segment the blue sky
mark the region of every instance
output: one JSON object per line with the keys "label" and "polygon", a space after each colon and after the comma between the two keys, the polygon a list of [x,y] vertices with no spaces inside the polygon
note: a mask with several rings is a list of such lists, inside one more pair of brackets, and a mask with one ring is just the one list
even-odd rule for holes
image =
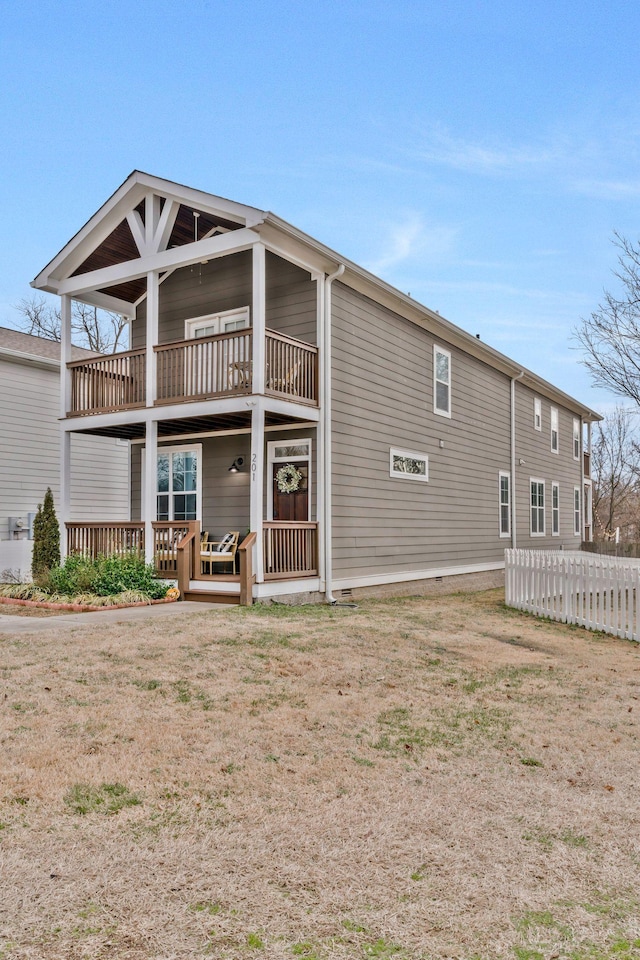
{"label": "blue sky", "polygon": [[478,2],[286,0],[111,1],[103,5],[65,0],[0,1],[0,103],[4,141],[0,153],[0,325],[17,326],[16,302],[31,293],[28,283],[135,167],[254,206],[270,209],[597,409],[609,408],[613,398],[593,389],[570,338],[576,323],[598,305],[615,263],[614,230],[636,240],[640,213],[640,60],[637,53],[640,11],[633,3],[555,0]]}

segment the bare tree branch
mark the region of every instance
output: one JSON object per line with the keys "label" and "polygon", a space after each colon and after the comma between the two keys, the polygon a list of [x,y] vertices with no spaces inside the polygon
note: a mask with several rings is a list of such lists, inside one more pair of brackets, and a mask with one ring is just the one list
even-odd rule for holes
{"label": "bare tree branch", "polygon": [[[115,313],[98,309],[73,300],[71,328],[74,343],[101,354],[114,353],[126,346],[127,324],[123,317]],[[30,299],[24,298],[15,306],[22,319],[22,328],[24,332],[51,340],[60,341],[61,335],[61,313],[43,298],[34,296]]]}
{"label": "bare tree branch", "polygon": [[591,448],[591,473],[593,484],[593,505],[595,526],[597,531],[596,539],[612,537],[619,526],[624,531],[633,526],[632,538],[637,538],[640,516],[640,448],[634,437],[633,421],[634,411],[618,406],[605,420],[595,425]]}
{"label": "bare tree branch", "polygon": [[584,355],[582,362],[590,372],[594,385],[603,387],[640,405],[640,249],[616,232],[613,243],[618,249],[618,267],[613,274],[622,286],[619,298],[605,289],[603,303],[587,318],[583,318],[573,336],[583,349]]}

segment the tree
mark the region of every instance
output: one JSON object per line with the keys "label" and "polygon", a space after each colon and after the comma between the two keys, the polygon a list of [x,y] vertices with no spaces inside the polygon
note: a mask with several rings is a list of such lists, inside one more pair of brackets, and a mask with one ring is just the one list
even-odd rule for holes
{"label": "tree", "polygon": [[43,503],[38,505],[37,513],[34,519],[33,533],[32,574],[34,580],[60,564],[60,535],[59,526],[55,512],[53,496],[50,488],[47,488]]}
{"label": "tree", "polygon": [[605,420],[594,425],[591,448],[591,475],[593,483],[593,508],[596,531],[595,539],[612,538],[617,528],[621,528],[623,535],[631,528],[630,539],[637,539],[640,519],[640,449],[634,437],[633,422],[634,411],[618,405]]}
{"label": "tree", "polygon": [[[101,354],[114,353],[121,347],[126,339],[127,324],[124,318],[118,314],[98,309],[74,300],[72,304],[72,318],[71,322],[72,336],[75,343]],[[21,326],[24,332],[59,342],[61,338],[61,313],[42,297],[35,296],[31,298],[24,298],[15,306],[22,319]]]}

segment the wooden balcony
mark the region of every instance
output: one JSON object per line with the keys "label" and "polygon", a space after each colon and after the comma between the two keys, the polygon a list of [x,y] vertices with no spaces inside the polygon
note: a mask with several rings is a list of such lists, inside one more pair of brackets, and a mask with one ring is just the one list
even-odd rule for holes
{"label": "wooden balcony", "polygon": [[584,475],[585,479],[589,479],[591,475],[590,472],[590,461],[591,457],[589,452],[583,452],[583,465]]}
{"label": "wooden balcony", "polygon": [[[178,341],[153,347],[157,360],[157,405],[161,405],[251,394],[253,390],[253,336],[251,328],[185,341]],[[144,407],[146,403],[146,352],[144,348],[124,353],[71,362],[68,366],[71,376],[71,408],[67,416],[84,416]],[[265,346],[265,392],[271,396],[292,399],[300,403],[318,406],[318,351],[316,347],[268,329]]]}

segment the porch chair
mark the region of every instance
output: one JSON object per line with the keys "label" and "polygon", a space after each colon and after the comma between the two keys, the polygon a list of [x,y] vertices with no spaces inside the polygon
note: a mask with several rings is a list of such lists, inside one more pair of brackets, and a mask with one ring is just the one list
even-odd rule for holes
{"label": "porch chair", "polygon": [[296,361],[284,372],[283,376],[268,377],[268,387],[273,390],[295,396],[298,396],[298,380],[302,363],[301,361]]}
{"label": "porch chair", "polygon": [[232,564],[231,573],[235,572],[235,559],[238,545],[239,535],[239,531],[233,531],[225,534],[220,541],[201,540],[200,556],[202,571],[211,574],[212,570],[212,564],[221,563]]}

